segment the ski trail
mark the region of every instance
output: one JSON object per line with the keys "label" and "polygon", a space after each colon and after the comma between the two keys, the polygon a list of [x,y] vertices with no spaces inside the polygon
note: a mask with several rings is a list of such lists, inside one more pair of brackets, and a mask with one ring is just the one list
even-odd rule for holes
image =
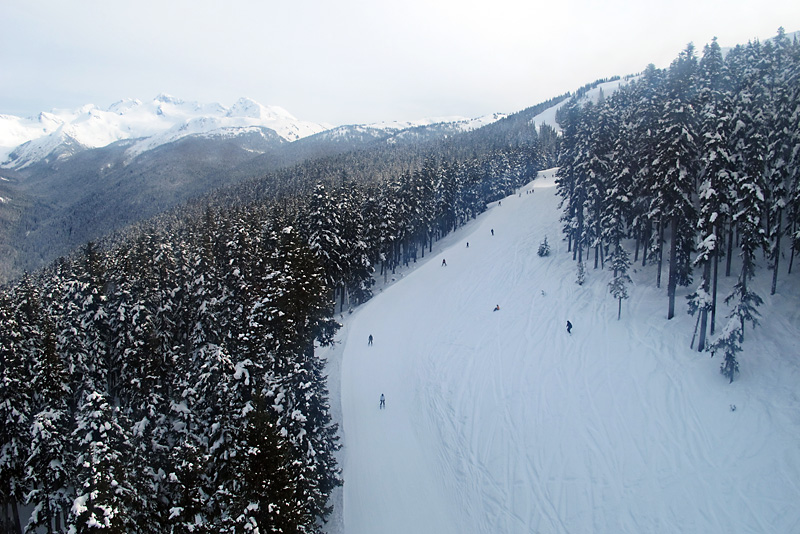
{"label": "ski trail", "polygon": [[[791,531],[800,525],[800,454],[800,395],[796,394],[800,368],[785,365],[774,371],[765,360],[776,345],[764,336],[765,354],[755,351],[748,364],[770,387],[748,385],[746,376],[728,388],[718,376],[719,359],[687,349],[694,318],[682,314],[667,323],[664,290],[652,290],[651,267],[632,271],[631,297],[622,304],[622,320],[617,320],[617,302],[607,294],[611,273],[588,262],[585,285],[577,286],[575,263],[567,259],[566,243],[560,238],[552,178],[534,181],[536,194],[508,197],[480,217],[448,247],[358,310],[351,319],[342,352],[341,377],[345,531],[349,534],[408,533],[732,532]],[[535,253],[546,234],[553,250],[550,257],[540,258]],[[800,327],[790,321],[778,324],[798,338]],[[377,410],[379,394],[386,393],[387,410]],[[570,336],[564,326],[568,319],[575,325]],[[369,333],[376,337],[373,347],[365,345]]]}

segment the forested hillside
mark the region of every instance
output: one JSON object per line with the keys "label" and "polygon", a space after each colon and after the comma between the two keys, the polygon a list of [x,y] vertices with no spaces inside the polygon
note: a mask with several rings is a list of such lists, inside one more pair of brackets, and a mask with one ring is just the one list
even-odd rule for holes
{"label": "forested hillside", "polygon": [[[620,300],[627,298],[631,262],[658,263],[656,286],[662,285],[662,265],[667,262],[667,319],[676,315],[676,286],[696,286],[689,302],[690,313],[698,315],[697,349],[723,355],[722,371],[732,382],[738,370],[736,355],[740,351],[746,325],[757,326],[762,298],[747,285],[754,275],[756,254],[766,254],[772,271],[772,295],[778,290],[781,276],[791,273],[800,240],[800,44],[787,38],[781,28],[775,39],[736,47],[724,55],[716,40],[705,46],[699,59],[692,44],[664,71],[650,65],[638,79],[597,102],[574,99],[559,111],[563,134],[558,186],[564,209],[563,228],[577,264],[579,281],[591,260],[595,269],[607,265],[616,275],[609,290]],[[742,256],[742,266],[733,293],[717,297],[717,281],[721,267],[730,276],[732,255]],[[733,310],[724,322],[716,318],[718,297],[732,304]],[[718,322],[724,324],[720,335],[709,344]]]}
{"label": "forested hillside", "polygon": [[20,277],[23,272],[36,270],[89,241],[98,241],[111,232],[123,231],[130,225],[151,218],[206,195],[217,196],[220,188],[255,180],[270,192],[267,201],[278,195],[295,195],[306,190],[317,180],[347,173],[359,181],[383,182],[407,170],[418,170],[426,158],[474,159],[495,148],[515,146],[541,137],[554,161],[557,139],[553,128],[533,129],[530,120],[554,102],[545,102],[507,117],[498,114],[475,123],[495,123],[475,131],[471,123],[447,122],[415,126],[347,126],[289,142],[268,128],[246,129],[235,135],[187,135],[142,152],[137,147],[149,141],[125,139],[94,150],[83,147],[73,154],[63,146],[54,156],[18,169],[3,169],[0,185],[0,219],[6,222],[0,229],[0,283]]}
{"label": "forested hillside", "polygon": [[314,348],[331,343],[335,332],[334,310],[368,300],[374,278],[424,255],[427,246],[486,209],[486,204],[526,182],[556,153],[542,149],[533,123],[525,142],[503,143],[473,159],[427,160],[420,167],[380,179],[368,176],[380,158],[375,155],[359,168],[359,155],[341,156],[338,165],[310,162],[282,175],[253,180],[122,232],[100,244],[90,243],[68,257],[5,288],[0,297],[0,353],[3,375],[0,420],[2,431],[3,527],[13,533],[38,528],[58,532],[99,528],[125,532],[317,531],[329,512],[328,495],[342,481],[333,455],[338,446],[337,428],[329,416],[324,362],[315,357]]}
{"label": "forested hillside", "polygon": [[[339,446],[337,428],[330,416],[324,365],[313,349],[333,342],[337,314],[370,298],[375,279],[425,256],[433,244],[559,160],[566,236],[582,270],[588,248],[594,250],[596,267],[614,269],[613,295],[623,300],[631,261],[664,261],[663,244],[669,244],[670,316],[674,311],[674,287],[692,283],[695,270],[704,273],[692,306],[713,324],[714,274],[723,249],[729,259],[736,246],[745,259],[764,250],[774,258],[772,265],[789,267],[798,247],[798,45],[780,37],[773,42],[739,47],[724,57],[713,42],[698,61],[690,47],[665,72],[649,67],[642,76],[596,104],[577,99],[561,115],[563,137],[530,119],[564,99],[555,99],[467,134],[342,150],[218,190],[170,212],[121,230],[5,287],[0,291],[0,473],[3,531],[246,532],[318,532],[330,511],[329,494],[341,481],[334,454]],[[733,379],[744,323],[756,321],[758,298],[747,287],[752,263],[746,260],[733,299],[740,303],[722,337],[709,348],[726,353],[723,371]]]}

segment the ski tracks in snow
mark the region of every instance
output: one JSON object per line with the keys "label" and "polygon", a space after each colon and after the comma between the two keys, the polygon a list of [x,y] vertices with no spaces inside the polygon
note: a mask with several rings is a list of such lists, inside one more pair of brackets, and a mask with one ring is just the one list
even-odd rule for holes
{"label": "ski tracks in snow", "polygon": [[[344,521],[346,534],[429,533],[719,532],[772,530],[762,510],[767,509],[785,525],[798,526],[798,461],[784,445],[796,436],[797,422],[761,421],[769,407],[731,412],[727,407],[740,394],[719,384],[718,361],[687,350],[688,339],[663,334],[666,327],[690,333],[693,319],[684,314],[665,327],[665,318],[652,312],[667,305],[661,292],[635,289],[637,274],[620,322],[616,320],[617,302],[608,295],[609,271],[587,268],[587,284],[578,287],[574,262],[563,261],[566,245],[560,237],[551,179],[536,182],[536,195],[512,196],[479,218],[460,242],[426,263],[359,310],[350,325],[342,363],[342,403],[344,438]],[[744,419],[765,434],[753,451],[728,439]],[[736,472],[741,461],[768,468],[771,475]],[[539,258],[535,251],[546,234],[553,250],[550,257]],[[378,396],[386,392],[387,410],[377,410]],[[786,391],[787,403],[799,404],[795,390]],[[367,335],[375,334],[375,346],[366,347]],[[572,336],[566,333],[566,320],[573,322]],[[784,493],[770,486],[777,478]],[[775,383],[792,383],[774,376]],[[440,267],[445,252],[448,266]]]}

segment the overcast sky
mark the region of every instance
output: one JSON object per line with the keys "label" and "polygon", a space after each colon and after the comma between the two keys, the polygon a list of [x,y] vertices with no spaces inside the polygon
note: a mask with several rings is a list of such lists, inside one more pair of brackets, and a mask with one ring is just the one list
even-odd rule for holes
{"label": "overcast sky", "polygon": [[515,112],[598,79],[641,71],[649,63],[665,68],[690,41],[699,50],[715,36],[723,47],[774,36],[781,25],[789,32],[800,30],[800,0],[629,0],[399,0],[266,0],[262,1],[146,0],[1,0],[0,5],[0,113],[27,116],[55,108],[76,108],[89,102],[103,108],[122,98],[151,99],[163,91],[182,99],[230,106],[242,95],[264,104],[281,106],[300,119],[337,125],[457,115],[475,117],[495,112]]}

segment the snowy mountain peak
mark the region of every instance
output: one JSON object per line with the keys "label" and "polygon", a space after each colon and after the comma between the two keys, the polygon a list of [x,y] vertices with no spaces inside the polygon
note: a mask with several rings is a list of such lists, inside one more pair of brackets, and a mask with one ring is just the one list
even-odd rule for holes
{"label": "snowy mountain peak", "polygon": [[[299,120],[284,109],[276,106],[264,106],[249,98],[241,98],[229,109],[217,103],[207,104],[185,101],[164,92],[147,102],[130,98],[117,101],[104,110],[90,103],[75,110],[55,110],[40,113],[36,118],[23,118],[0,114],[0,167],[21,168],[42,160],[52,160],[51,155],[61,159],[84,149],[102,147],[124,139],[140,139],[127,151],[128,160],[146,151],[189,135],[213,136],[217,130],[227,138],[239,131],[246,135],[256,128],[269,128],[287,141],[293,141],[326,130],[331,126]],[[69,150],[56,150],[65,141],[69,146]]]}
{"label": "snowy mountain peak", "polygon": [[159,103],[172,104],[178,106],[183,105],[184,101],[180,99],[166,93],[161,93],[155,97],[154,101]]}
{"label": "snowy mountain peak", "polygon": [[248,118],[265,120],[269,121],[282,119],[292,121],[297,121],[297,119],[284,109],[277,106],[265,106],[249,98],[241,98],[227,111],[227,116],[232,117]]}
{"label": "snowy mountain peak", "polygon": [[114,103],[109,106],[108,111],[122,115],[135,109],[142,105],[142,101],[138,99],[134,99],[126,98]]}

